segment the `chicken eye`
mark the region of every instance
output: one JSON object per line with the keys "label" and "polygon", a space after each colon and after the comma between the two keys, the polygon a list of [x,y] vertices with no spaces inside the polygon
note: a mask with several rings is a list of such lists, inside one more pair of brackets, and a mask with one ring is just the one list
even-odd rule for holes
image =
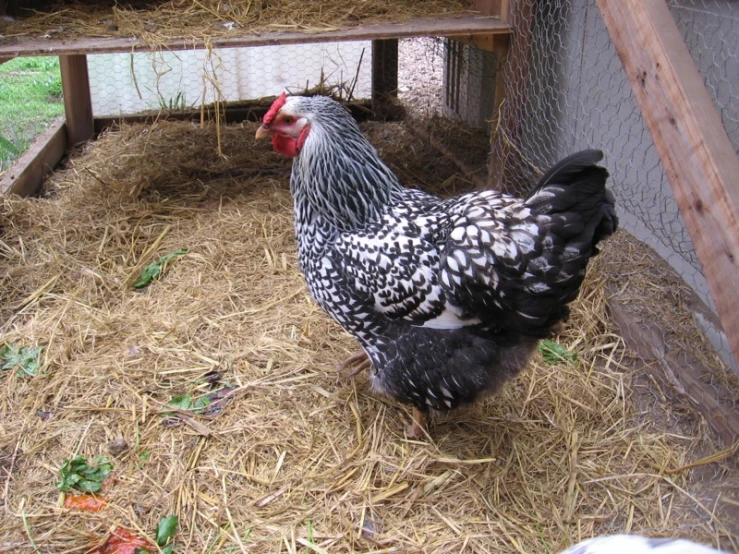
{"label": "chicken eye", "polygon": [[285,117],[283,120],[284,123],[287,124],[292,124],[294,120],[293,119],[292,117]]}

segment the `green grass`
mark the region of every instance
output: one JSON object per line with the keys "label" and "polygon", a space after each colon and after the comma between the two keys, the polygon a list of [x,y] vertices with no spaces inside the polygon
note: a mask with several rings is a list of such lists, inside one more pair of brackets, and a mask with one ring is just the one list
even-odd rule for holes
{"label": "green grass", "polygon": [[0,65],[0,171],[8,168],[11,162],[27,149],[35,136],[41,133],[58,117],[63,113],[61,81],[58,57],[33,57],[31,58],[16,58]]}

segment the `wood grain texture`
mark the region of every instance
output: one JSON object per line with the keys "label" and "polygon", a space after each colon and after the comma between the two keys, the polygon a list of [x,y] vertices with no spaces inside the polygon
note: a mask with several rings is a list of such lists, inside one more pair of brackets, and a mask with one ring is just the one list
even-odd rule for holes
{"label": "wood grain texture", "polygon": [[68,55],[60,57],[60,67],[69,145],[74,145],[89,140],[94,133],[92,106],[86,55]]}
{"label": "wood grain texture", "polygon": [[472,8],[484,15],[491,15],[499,17],[503,21],[507,21],[508,19],[510,4],[509,0],[472,0]]}
{"label": "wood grain texture", "polygon": [[58,121],[36,139],[33,145],[15,163],[3,176],[0,180],[0,195],[15,194],[21,196],[31,196],[39,190],[45,176],[54,168],[64,155],[67,147],[66,126],[63,121]]}
{"label": "wood grain texture", "polygon": [[[317,33],[297,32],[268,32],[225,38],[214,38],[208,41],[208,45],[214,48],[239,47],[364,40],[433,36],[454,36],[476,34],[506,34],[510,32],[508,24],[493,16],[471,16],[450,19],[428,18],[411,20],[406,23],[366,25]],[[205,39],[185,38],[167,40],[154,46],[138,38],[103,38],[87,37],[67,40],[50,40],[38,38],[24,38],[20,40],[6,39],[0,42],[0,57],[7,57],[39,55],[58,55],[100,53],[127,53],[157,49],[180,50],[202,49],[206,47]]]}
{"label": "wood grain texture", "polygon": [[639,356],[644,364],[641,370],[654,374],[663,385],[670,388],[680,399],[685,401],[701,414],[715,432],[723,446],[732,446],[739,438],[739,414],[733,408],[731,401],[722,399],[715,386],[704,382],[701,376],[710,375],[710,370],[688,352],[669,352],[663,340],[664,330],[634,315],[628,307],[621,304],[616,297],[614,288],[608,302],[609,312],[627,346]]}
{"label": "wood grain texture", "polygon": [[664,0],[623,0],[619,2],[596,0],[600,9],[642,112],[699,258],[735,359],[739,359],[739,218],[739,161],[705,86]]}

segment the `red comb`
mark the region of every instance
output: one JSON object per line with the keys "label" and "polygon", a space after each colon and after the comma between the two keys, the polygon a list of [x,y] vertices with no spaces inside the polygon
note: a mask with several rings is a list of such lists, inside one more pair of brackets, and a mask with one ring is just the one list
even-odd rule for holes
{"label": "red comb", "polygon": [[279,111],[283,106],[286,102],[287,97],[284,91],[273,103],[263,118],[263,123],[268,126],[274,119]]}

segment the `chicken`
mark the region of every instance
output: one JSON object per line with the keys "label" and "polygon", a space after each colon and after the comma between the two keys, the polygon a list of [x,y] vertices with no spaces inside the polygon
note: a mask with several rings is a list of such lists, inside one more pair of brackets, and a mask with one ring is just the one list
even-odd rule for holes
{"label": "chicken", "polygon": [[649,538],[636,535],[625,535],[624,534],[598,537],[581,542],[565,550],[560,554],[620,554],[627,552],[634,554],[722,554],[718,550],[684,539],[660,538]]}
{"label": "chicken", "polygon": [[425,416],[429,410],[448,411],[492,393],[526,366],[539,340],[550,335],[554,326],[568,316],[568,304],[577,297],[589,259],[597,253],[596,243],[616,231],[617,223],[613,196],[605,187],[608,172],[597,164],[603,153],[591,149],[568,157],[549,169],[524,200],[487,189],[445,199],[402,185],[343,106],[328,97],[288,96],[283,93],[271,106],[255,136],[271,139],[275,151],[294,158],[290,186],[293,199],[299,263],[312,296],[333,319],[357,339],[371,365],[370,379],[373,389],[413,406],[413,421],[408,434],[418,439],[425,434]]}

